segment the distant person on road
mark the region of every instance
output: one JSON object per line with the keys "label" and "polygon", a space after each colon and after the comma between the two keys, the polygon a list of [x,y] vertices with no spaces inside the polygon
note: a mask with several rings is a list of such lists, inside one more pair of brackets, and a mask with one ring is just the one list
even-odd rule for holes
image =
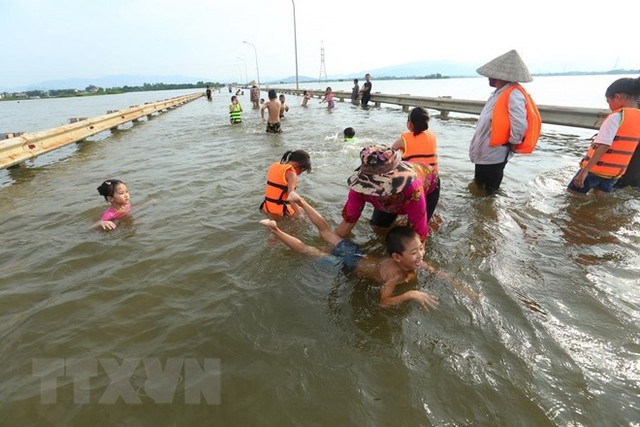
{"label": "distant person on road", "polygon": [[253,109],[257,109],[259,108],[260,90],[256,85],[252,85],[251,89],[250,90],[250,101],[252,102],[253,108]]}
{"label": "distant person on road", "polygon": [[[398,150],[402,153],[402,160],[412,163],[421,163],[430,166],[435,172],[439,172],[438,169],[436,146],[436,136],[429,128],[428,122],[430,118],[427,111],[421,107],[415,107],[409,114],[406,126],[408,131],[401,134],[400,138],[393,143],[392,148]],[[431,218],[439,200],[440,188],[440,179],[438,174],[436,188],[427,197],[427,216]]]}
{"label": "distant person on road", "polygon": [[116,228],[119,220],[129,215],[132,209],[130,202],[130,195],[126,184],[120,180],[112,179],[103,182],[97,189],[98,193],[105,198],[108,203],[110,203],[110,207],[104,212],[99,221],[94,224],[93,227],[104,231],[109,231]]}
{"label": "distant person on road", "polygon": [[[611,111],[600,127],[586,155],[580,163],[580,169],[568,186],[569,190],[580,193],[587,193],[592,189],[597,196],[601,196],[612,191],[613,187],[619,180],[624,179],[621,186],[630,185],[638,186],[640,178],[640,172],[637,158],[640,135],[640,110],[635,98],[640,94],[640,78],[620,78],[612,83],[605,92],[605,97]],[[633,157],[637,157],[630,170],[626,169],[631,163]]]}
{"label": "distant person on road", "polygon": [[353,84],[354,82],[354,85],[352,89],[351,98],[351,103],[355,105],[359,104],[358,103],[358,98],[360,90],[359,84],[358,83],[358,79],[354,79]]}
{"label": "distant person on road", "polygon": [[368,103],[369,101],[371,96],[372,84],[370,80],[370,75],[368,72],[365,76],[365,82],[363,85],[362,89],[360,90],[361,98],[361,105],[364,107],[368,107]]}
{"label": "distant person on road", "polygon": [[331,87],[327,87],[325,92],[325,96],[323,98],[320,102],[321,103],[327,102],[327,108],[330,110],[334,108],[335,107],[334,96]]}
{"label": "distant person on road", "polygon": [[231,104],[229,105],[230,123],[233,124],[238,124],[242,123],[241,115],[242,111],[243,111],[238,99],[235,95],[231,97]]}
{"label": "distant person on road", "polygon": [[518,82],[529,82],[533,80],[527,67],[515,49],[511,50],[476,69],[480,75],[488,77],[490,86],[496,89],[485,104],[477,121],[475,132],[470,143],[469,152],[470,161],[476,165],[473,182],[469,186],[470,190],[486,195],[491,195],[498,190],[502,181],[506,164],[515,151],[523,150],[528,147],[532,149],[538,139],[541,123],[539,114],[533,100]]}
{"label": "distant person on road", "polygon": [[301,106],[303,107],[307,107],[308,102],[311,98],[311,96],[308,91],[309,90],[305,90],[303,93],[303,98]]}
{"label": "distant person on road", "polygon": [[279,96],[279,100],[281,105],[279,114],[280,118],[285,118],[284,113],[289,111],[289,108],[285,101],[285,96],[286,95],[282,94]]}
{"label": "distant person on road", "polygon": [[265,102],[260,109],[260,112],[263,123],[265,122],[264,111],[267,110],[268,112],[268,117],[266,131],[268,133],[281,133],[280,112],[281,103],[277,98],[276,90],[271,89],[268,92],[269,101]]}

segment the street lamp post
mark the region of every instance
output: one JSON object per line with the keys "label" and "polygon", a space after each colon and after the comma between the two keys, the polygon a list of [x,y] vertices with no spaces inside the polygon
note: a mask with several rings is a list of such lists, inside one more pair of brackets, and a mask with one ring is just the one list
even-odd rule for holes
{"label": "street lamp post", "polygon": [[236,58],[240,60],[243,62],[245,71],[245,84],[249,82],[248,79],[246,64],[246,62],[243,58],[239,57]]}
{"label": "street lamp post", "polygon": [[253,47],[255,56],[256,67],[257,75],[257,79],[258,87],[260,87],[259,67],[258,64],[257,50],[254,44],[244,41],[243,41],[243,43],[247,44]]}
{"label": "street lamp post", "polygon": [[299,90],[298,68],[297,38],[296,19],[295,6],[295,2],[296,1],[292,0],[293,8],[293,12],[294,34],[294,38],[295,56],[296,78],[296,90]]}

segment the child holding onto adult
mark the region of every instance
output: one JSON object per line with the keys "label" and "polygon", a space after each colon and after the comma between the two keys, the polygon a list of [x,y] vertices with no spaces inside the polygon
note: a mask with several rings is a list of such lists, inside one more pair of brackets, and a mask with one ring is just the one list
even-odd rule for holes
{"label": "child holding onto adult", "polygon": [[612,112],[603,122],[586,155],[581,161],[579,170],[568,185],[568,190],[584,194],[592,190],[598,197],[610,192],[618,180],[623,177],[640,140],[640,111],[636,102],[636,98],[640,93],[640,78],[620,78],[612,83],[607,89],[605,93],[606,100]]}
{"label": "child holding onto adult", "polygon": [[264,111],[267,110],[268,112],[268,117],[266,131],[268,133],[281,133],[280,112],[281,104],[277,97],[276,91],[272,89],[268,91],[269,101],[265,102],[260,109],[261,118],[263,123],[265,122]]}
{"label": "child holding onto adult", "polygon": [[284,118],[284,113],[289,111],[289,108],[285,101],[285,95],[281,94],[279,97],[280,104],[281,104],[280,108],[280,112],[279,114],[280,118]]}
{"label": "child holding onto adult", "polygon": [[231,104],[229,105],[230,123],[233,124],[238,124],[242,123],[241,115],[242,111],[243,111],[238,99],[235,95],[231,97]]}
{"label": "child holding onto adult", "polygon": [[330,110],[334,108],[335,107],[334,96],[331,87],[327,87],[325,92],[325,96],[323,98],[320,102],[321,103],[327,102],[327,108]]}
{"label": "child holding onto adult", "polygon": [[297,197],[296,190],[299,175],[305,171],[309,173],[311,170],[311,163],[309,154],[303,150],[289,151],[284,153],[279,163],[275,163],[270,166],[268,170],[264,199],[259,208],[261,210],[271,218],[287,216],[293,216],[299,213],[299,209],[295,204],[291,204],[288,199],[292,196]]}
{"label": "child holding onto adult", "polygon": [[436,135],[429,128],[429,122],[430,118],[427,111],[421,107],[416,107],[410,111],[406,125],[408,131],[401,134],[399,139],[395,141],[391,148],[395,150],[399,150],[402,154],[402,160],[412,163],[419,163],[430,166],[438,175],[436,187],[427,197],[428,218],[431,218],[439,200],[440,188],[440,180],[438,166],[436,144]]}
{"label": "child holding onto adult", "polygon": [[390,230],[386,237],[386,244],[389,256],[382,259],[366,255],[359,246],[348,240],[343,239],[334,232],[324,218],[303,199],[296,194],[290,196],[289,200],[295,204],[299,205],[318,230],[321,238],[331,245],[331,251],[322,250],[305,244],[297,238],[286,233],[280,229],[275,221],[268,219],[261,220],[260,223],[292,250],[312,257],[321,258],[331,255],[340,259],[344,274],[352,273],[383,283],[379,304],[382,309],[397,306],[412,299],[426,309],[434,309],[438,306],[437,297],[418,290],[410,290],[395,296],[396,285],[415,279],[417,270],[426,269],[444,278],[458,288],[462,287],[467,295],[478,297],[475,294],[444,273],[440,273],[423,261],[424,249],[418,234],[409,227],[399,226]]}
{"label": "child holding onto adult", "polygon": [[125,183],[116,179],[112,179],[103,182],[97,189],[99,194],[104,196],[105,200],[112,205],[104,212],[99,221],[94,224],[93,227],[104,231],[109,231],[115,229],[119,220],[129,215],[132,209],[130,202],[130,195],[127,187]]}
{"label": "child holding onto adult", "polygon": [[311,98],[311,96],[308,91],[309,90],[305,90],[303,93],[303,98],[301,106],[303,107],[307,107],[308,102]]}
{"label": "child holding onto adult", "polygon": [[348,127],[344,129],[343,134],[343,138],[344,142],[355,143],[356,141],[354,128],[350,127]]}

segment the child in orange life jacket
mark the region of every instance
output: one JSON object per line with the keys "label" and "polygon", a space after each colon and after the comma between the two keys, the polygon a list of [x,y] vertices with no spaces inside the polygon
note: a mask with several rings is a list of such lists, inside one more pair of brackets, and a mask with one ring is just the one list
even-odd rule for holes
{"label": "child in orange life jacket", "polygon": [[580,193],[588,193],[592,188],[597,196],[611,192],[618,179],[623,176],[640,141],[640,111],[634,98],[640,94],[640,78],[622,78],[613,82],[607,89],[605,95],[608,104],[612,112],[603,122],[586,155],[580,163],[580,169],[568,185],[568,190]]}
{"label": "child in orange life jacket", "polygon": [[[408,132],[402,133],[399,139],[394,142],[392,148],[402,152],[402,160],[413,163],[420,163],[431,166],[438,173],[438,166],[436,148],[436,136],[431,130],[430,132],[428,123],[430,119],[427,111],[421,107],[415,107],[409,114],[406,125]],[[427,219],[431,219],[439,199],[440,187],[439,173],[435,190],[428,195],[426,199],[427,205]]]}
{"label": "child in orange life jacket", "polygon": [[132,209],[130,202],[130,195],[127,187],[125,183],[116,179],[111,179],[103,182],[97,189],[100,195],[104,196],[106,200],[110,203],[111,207],[104,212],[99,221],[94,224],[92,228],[97,228],[104,231],[109,231],[117,228],[117,221],[128,215]]}
{"label": "child in orange life jacket", "polygon": [[260,210],[271,217],[293,216],[300,212],[300,208],[295,205],[289,203],[288,198],[291,194],[296,194],[295,191],[297,185],[298,175],[306,171],[310,173],[311,169],[310,155],[303,150],[286,151],[279,162],[272,164],[268,169],[266,186],[264,200],[260,206]]}

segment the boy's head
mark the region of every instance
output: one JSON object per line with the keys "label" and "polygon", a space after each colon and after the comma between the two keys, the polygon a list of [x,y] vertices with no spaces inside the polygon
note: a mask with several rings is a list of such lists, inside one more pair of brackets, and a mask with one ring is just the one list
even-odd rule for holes
{"label": "boy's head", "polygon": [[237,100],[237,95],[236,97],[235,95],[231,97],[231,102],[233,102]]}
{"label": "boy's head", "polygon": [[281,94],[279,97],[279,99],[281,102],[285,102],[285,95]]}
{"label": "boy's head", "polygon": [[344,138],[351,138],[355,137],[355,132],[354,128],[350,127],[348,127],[343,130]]}
{"label": "boy's head", "polygon": [[272,89],[268,91],[268,98],[271,100],[273,100],[277,98],[276,90]]}
{"label": "boy's head", "polygon": [[424,252],[423,246],[419,236],[410,226],[398,226],[391,229],[387,234],[385,239],[388,252],[393,260],[397,263],[405,270],[416,270],[421,264],[423,260]]}

